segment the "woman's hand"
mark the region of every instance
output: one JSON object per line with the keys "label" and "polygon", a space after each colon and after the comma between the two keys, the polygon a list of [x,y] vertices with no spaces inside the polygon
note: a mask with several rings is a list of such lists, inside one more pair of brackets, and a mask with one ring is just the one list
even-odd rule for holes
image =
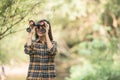
{"label": "woman's hand", "polygon": [[35,32],[35,28],[36,28],[34,25],[33,30],[32,28],[30,34],[32,34],[32,36]]}
{"label": "woman's hand", "polygon": [[51,49],[53,46],[53,45],[48,34],[50,27],[50,25],[46,22],[45,21],[46,30],[46,34],[45,32],[46,38],[47,46],[50,51]]}
{"label": "woman's hand", "polygon": [[35,32],[35,28],[37,27],[33,27],[33,29],[31,28],[32,29],[30,33],[28,34],[27,43],[28,46],[32,44],[32,37]]}
{"label": "woman's hand", "polygon": [[49,29],[49,25],[46,21],[45,24],[46,34],[48,34]]}
{"label": "woman's hand", "polygon": [[28,35],[28,39],[32,39],[33,34],[35,33],[35,28],[37,27],[33,27],[33,30],[31,27],[31,31]]}

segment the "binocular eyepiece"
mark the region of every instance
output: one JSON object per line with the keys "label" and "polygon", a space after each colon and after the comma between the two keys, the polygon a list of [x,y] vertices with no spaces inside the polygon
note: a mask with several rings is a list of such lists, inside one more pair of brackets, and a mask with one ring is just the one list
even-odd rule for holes
{"label": "binocular eyepiece", "polygon": [[43,20],[37,22],[36,24],[33,20],[30,20],[29,23],[30,26],[25,30],[30,33],[33,28],[36,27],[42,31],[42,33],[45,33],[46,31],[45,26],[46,28],[45,23],[45,21],[41,21]]}

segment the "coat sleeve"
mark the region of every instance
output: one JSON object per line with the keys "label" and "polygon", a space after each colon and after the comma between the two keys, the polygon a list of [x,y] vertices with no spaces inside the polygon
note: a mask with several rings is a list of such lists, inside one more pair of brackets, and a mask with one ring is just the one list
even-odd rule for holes
{"label": "coat sleeve", "polygon": [[55,55],[57,52],[57,42],[56,41],[52,41],[53,46],[49,51],[50,56],[51,55]]}
{"label": "coat sleeve", "polygon": [[25,55],[26,54],[30,55],[34,54],[34,49],[33,51],[34,47],[34,41],[32,39],[32,44],[28,46],[27,43],[25,43],[24,48]]}

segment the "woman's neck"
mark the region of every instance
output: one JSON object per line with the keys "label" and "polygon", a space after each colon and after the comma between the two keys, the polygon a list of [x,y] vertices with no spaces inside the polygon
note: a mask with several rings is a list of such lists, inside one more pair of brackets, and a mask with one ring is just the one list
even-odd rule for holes
{"label": "woman's neck", "polygon": [[46,40],[47,39],[43,36],[41,36],[39,37],[41,42],[44,43]]}

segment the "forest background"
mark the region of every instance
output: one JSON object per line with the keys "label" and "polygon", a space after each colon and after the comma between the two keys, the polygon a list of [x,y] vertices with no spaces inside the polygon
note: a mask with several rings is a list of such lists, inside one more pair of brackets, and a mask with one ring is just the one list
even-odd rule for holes
{"label": "forest background", "polygon": [[120,32],[120,0],[0,0],[0,66],[4,65],[5,69],[6,77],[10,80],[25,80],[26,75],[29,61],[29,56],[24,53],[24,45],[26,42],[28,33],[26,32],[26,28],[29,27],[28,23],[30,19],[37,21],[42,19],[46,19],[49,20],[52,26],[52,30],[55,42],[56,41],[57,41],[58,47],[58,53],[55,58],[57,74],[57,80],[112,80],[120,80],[120,36],[119,38]]}

